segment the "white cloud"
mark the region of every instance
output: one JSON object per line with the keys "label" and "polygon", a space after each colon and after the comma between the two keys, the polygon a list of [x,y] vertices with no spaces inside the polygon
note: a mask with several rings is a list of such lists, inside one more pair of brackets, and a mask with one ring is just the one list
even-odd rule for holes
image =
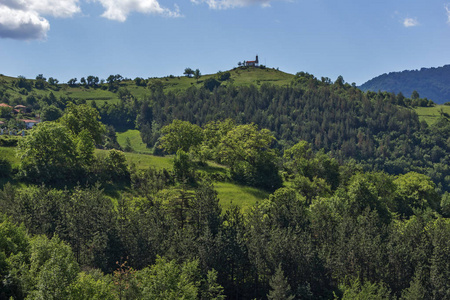
{"label": "white cloud", "polygon": [[127,19],[128,15],[132,12],[158,14],[170,17],[177,17],[181,16],[178,8],[176,5],[174,11],[160,6],[159,2],[156,0],[94,0],[97,2],[101,3],[105,10],[102,16],[109,19],[118,21],[123,22]]}
{"label": "white cloud", "polygon": [[50,29],[50,25],[48,21],[40,16],[34,12],[25,11],[13,9],[5,6],[0,6],[0,37],[5,38],[21,39],[25,40],[34,39],[44,39],[48,30]]}
{"label": "white cloud", "polygon": [[[81,0],[0,0],[0,38],[7,38],[28,40],[37,39],[45,39],[50,28],[49,21],[43,16],[50,16],[62,18],[68,18],[82,11],[79,4]],[[111,20],[123,22],[127,19],[128,15],[133,12],[157,14],[172,17],[177,17],[181,16],[178,6],[175,5],[173,10],[162,7],[157,0],[85,0],[83,1],[99,2],[105,9],[102,16]]]}
{"label": "white cloud", "polygon": [[205,3],[212,9],[227,9],[231,8],[242,7],[252,5],[260,5],[263,7],[269,7],[270,5],[270,0],[192,0],[190,1],[196,4]]}
{"label": "white cloud", "polygon": [[405,18],[403,22],[403,25],[406,27],[414,27],[419,25],[419,21],[418,23],[417,19],[409,18]]}
{"label": "white cloud", "polygon": [[445,5],[446,12],[447,16],[447,23],[450,24],[450,5],[446,4],[448,5]]}
{"label": "white cloud", "polygon": [[0,38],[8,38],[28,40],[35,39],[45,39],[47,33],[50,28],[49,21],[42,16],[47,15],[57,17],[71,17],[76,13],[80,12],[80,8],[78,4],[79,0],[0,0]]}

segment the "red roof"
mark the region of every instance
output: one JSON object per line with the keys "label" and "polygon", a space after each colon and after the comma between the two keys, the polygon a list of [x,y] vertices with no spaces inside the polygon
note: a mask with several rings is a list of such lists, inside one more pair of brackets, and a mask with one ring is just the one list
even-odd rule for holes
{"label": "red roof", "polygon": [[8,107],[12,108],[13,107],[4,103],[0,103],[0,107]]}
{"label": "red roof", "polygon": [[6,124],[2,121],[0,121],[0,124]]}

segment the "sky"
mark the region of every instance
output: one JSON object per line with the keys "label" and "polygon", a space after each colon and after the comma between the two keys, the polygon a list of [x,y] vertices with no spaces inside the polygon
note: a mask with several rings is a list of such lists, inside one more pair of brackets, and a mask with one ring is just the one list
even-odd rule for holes
{"label": "sky", "polygon": [[302,71],[310,73],[318,78],[327,77],[334,81],[340,75],[348,82],[360,85],[374,77],[389,72],[442,66],[450,63],[450,0],[375,0],[369,1],[343,0],[91,0],[0,0],[0,73],[8,76],[34,78],[39,74],[66,82],[70,79],[92,75],[105,79],[112,74],[119,74],[127,78],[144,77],[182,76],[185,68],[199,69],[203,75],[231,69],[244,60],[254,60],[257,53],[261,64],[292,74]]}

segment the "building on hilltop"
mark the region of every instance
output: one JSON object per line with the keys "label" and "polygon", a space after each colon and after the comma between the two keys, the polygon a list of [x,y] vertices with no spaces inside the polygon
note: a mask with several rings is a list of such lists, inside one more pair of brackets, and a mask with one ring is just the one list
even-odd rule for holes
{"label": "building on hilltop", "polygon": [[254,61],[245,61],[245,64],[243,65],[247,66],[258,67],[259,65],[258,55],[256,55],[256,60]]}

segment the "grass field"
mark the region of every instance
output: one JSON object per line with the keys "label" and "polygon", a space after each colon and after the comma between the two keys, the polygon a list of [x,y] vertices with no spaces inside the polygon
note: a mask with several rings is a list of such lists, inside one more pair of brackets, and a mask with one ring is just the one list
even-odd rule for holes
{"label": "grass field", "polygon": [[[152,166],[156,168],[160,169],[164,168],[168,170],[172,170],[173,158],[169,156],[162,157],[150,155],[135,153],[124,152],[129,165],[134,164],[136,165],[137,169],[146,169]],[[107,155],[107,150],[96,149],[95,152],[98,155]]]}
{"label": "grass field", "polygon": [[152,149],[147,148],[145,144],[142,141],[140,134],[138,130],[126,130],[128,131],[121,132],[117,132],[117,140],[120,146],[124,149],[126,145],[126,139],[129,138],[133,151],[137,153],[150,154],[152,153]]}
{"label": "grass field", "polygon": [[214,185],[217,192],[218,192],[219,202],[223,210],[227,209],[234,205],[241,207],[242,211],[245,212],[258,201],[268,198],[269,194],[266,192],[253,187],[243,186],[231,183],[220,182],[216,182]]}
{"label": "grass field", "polygon": [[441,109],[444,113],[450,114],[450,106],[442,105],[437,105],[433,107],[420,107],[414,108],[414,109],[419,116],[419,118],[422,122],[422,120],[426,121],[428,125],[432,125],[433,124],[437,121],[440,115],[440,113]]}

